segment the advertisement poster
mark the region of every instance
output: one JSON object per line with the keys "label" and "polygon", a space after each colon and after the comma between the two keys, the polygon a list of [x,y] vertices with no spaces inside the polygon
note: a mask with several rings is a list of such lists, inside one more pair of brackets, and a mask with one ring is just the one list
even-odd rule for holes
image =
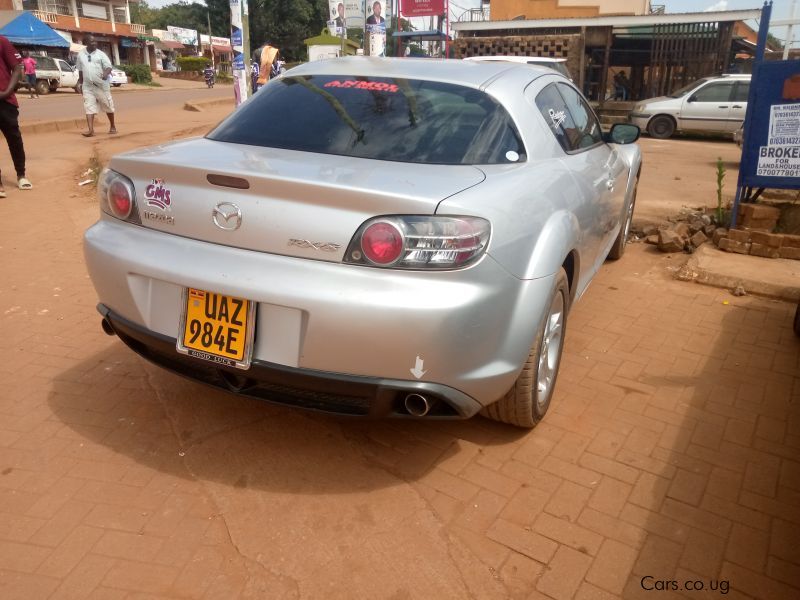
{"label": "advertisement poster", "polygon": [[385,32],[379,32],[375,33],[369,32],[369,56],[385,56],[386,46],[386,36]]}
{"label": "advertisement poster", "polygon": [[245,69],[242,24],[242,6],[239,0],[230,0],[229,4],[231,11],[231,42],[233,54],[231,67],[232,67],[233,82],[235,101],[237,107],[247,99],[247,77]]}
{"label": "advertisement poster", "polygon": [[364,29],[364,2],[361,0],[343,0],[345,8],[345,13],[347,20],[347,27]]}
{"label": "advertisement poster", "polygon": [[181,27],[167,26],[167,30],[175,40],[187,46],[198,46],[198,33],[196,30],[183,28]]}
{"label": "advertisement poster", "polygon": [[329,30],[331,34],[338,36],[346,35],[346,29],[347,25],[346,20],[346,9],[344,0],[329,0],[329,7],[330,15],[328,23],[329,23]]}
{"label": "advertisement poster", "polygon": [[444,0],[402,0],[401,12],[404,17],[437,16],[444,14]]}
{"label": "advertisement poster", "polygon": [[374,0],[371,4],[367,2],[369,9],[369,13],[366,19],[366,24],[367,30],[370,34],[379,33],[385,33],[386,27],[386,19],[385,0]]}
{"label": "advertisement poster", "polygon": [[759,147],[756,175],[770,177],[785,177],[796,178],[800,177],[800,103],[772,105],[770,111],[767,145]]}

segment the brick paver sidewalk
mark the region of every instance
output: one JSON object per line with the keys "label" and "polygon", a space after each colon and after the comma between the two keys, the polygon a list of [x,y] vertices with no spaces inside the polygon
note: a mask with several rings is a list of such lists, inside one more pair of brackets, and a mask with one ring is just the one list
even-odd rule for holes
{"label": "brick paver sidewalk", "polygon": [[[0,338],[0,598],[556,598],[733,598],[794,599],[800,596],[800,343],[790,331],[793,306],[666,279],[663,258],[634,245],[622,261],[607,264],[570,316],[566,349],[554,406],[543,424],[527,433],[477,418],[467,422],[365,422],[319,416],[236,398],[183,380],[148,365],[100,330],[94,295],[81,262],[80,234],[94,218],[97,204],[73,193],[72,165],[54,165],[52,175],[34,171],[37,188],[23,199],[15,193],[1,205],[8,215],[37,215],[28,219],[0,221]],[[30,143],[42,153],[53,137]]]}

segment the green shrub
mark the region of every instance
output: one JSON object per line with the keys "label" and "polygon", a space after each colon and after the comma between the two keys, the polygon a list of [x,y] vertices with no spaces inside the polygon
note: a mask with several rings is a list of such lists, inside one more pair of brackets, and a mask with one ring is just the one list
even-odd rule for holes
{"label": "green shrub", "polygon": [[203,57],[195,57],[178,57],[176,60],[181,71],[198,72],[202,72],[204,68],[210,64],[210,60]]}
{"label": "green shrub", "polygon": [[133,83],[147,84],[152,82],[152,74],[148,65],[141,64],[136,64],[132,65],[120,65],[119,69],[123,70]]}
{"label": "green shrub", "polygon": [[227,73],[218,73],[216,76],[216,80],[219,82],[223,82],[227,83],[233,81],[233,79],[231,75]]}

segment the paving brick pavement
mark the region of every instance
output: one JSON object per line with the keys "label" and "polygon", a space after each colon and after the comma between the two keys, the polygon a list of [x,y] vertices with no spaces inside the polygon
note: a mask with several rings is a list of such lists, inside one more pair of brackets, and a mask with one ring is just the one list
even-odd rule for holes
{"label": "paving brick pavement", "polygon": [[[800,347],[790,328],[793,306],[670,280],[665,267],[671,260],[634,245],[622,261],[607,264],[570,317],[563,365],[551,414],[533,432],[519,431],[479,418],[464,422],[370,422],[330,418],[237,398],[178,378],[149,365],[100,331],[94,294],[82,264],[79,236],[98,210],[91,198],[75,195],[75,174],[88,156],[54,136],[30,141],[31,149],[60,155],[47,167],[32,165],[36,190],[4,200],[7,213],[28,218],[0,220],[0,358],[0,597],[5,598],[531,598],[536,599],[677,598],[800,598]],[[186,122],[159,125],[169,132],[188,131],[197,117],[181,116]],[[120,149],[160,132],[113,141]],[[717,590],[683,590],[686,580]]]}

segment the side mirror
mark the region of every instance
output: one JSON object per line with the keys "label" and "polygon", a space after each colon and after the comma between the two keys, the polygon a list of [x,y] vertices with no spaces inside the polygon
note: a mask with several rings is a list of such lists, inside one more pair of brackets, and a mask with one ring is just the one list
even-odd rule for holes
{"label": "side mirror", "polygon": [[613,125],[610,131],[604,137],[606,142],[617,144],[628,144],[633,143],[639,139],[640,135],[640,128],[636,125],[625,123],[618,123]]}

